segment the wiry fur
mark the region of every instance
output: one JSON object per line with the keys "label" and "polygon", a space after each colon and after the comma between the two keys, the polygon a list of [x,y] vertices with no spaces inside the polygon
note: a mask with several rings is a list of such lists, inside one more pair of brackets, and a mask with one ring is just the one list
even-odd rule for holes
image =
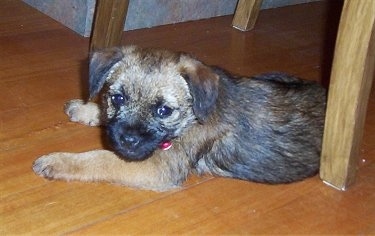
{"label": "wiry fur", "polygon": [[[91,125],[98,125],[99,121],[107,127],[109,137],[114,147],[114,152],[101,150],[78,154],[70,153],[55,153],[44,156],[35,161],[33,168],[37,174],[53,179],[115,182],[129,186],[162,191],[179,186],[192,171],[265,183],[287,183],[304,179],[317,173],[319,164],[326,98],[325,90],[314,82],[307,82],[286,74],[276,73],[265,74],[249,78],[232,76],[221,69],[207,66],[186,54],[153,49],[146,49],[131,46],[101,51],[93,54],[90,64],[90,98],[95,97],[101,90],[103,103],[100,107],[90,102],[85,104],[78,100],[71,101],[65,109],[71,120]],[[158,117],[154,112],[165,104],[174,111],[166,117]],[[121,94],[125,102],[119,106],[114,106],[111,96]],[[159,145],[167,140],[173,143],[172,148],[166,151],[160,149]]]}

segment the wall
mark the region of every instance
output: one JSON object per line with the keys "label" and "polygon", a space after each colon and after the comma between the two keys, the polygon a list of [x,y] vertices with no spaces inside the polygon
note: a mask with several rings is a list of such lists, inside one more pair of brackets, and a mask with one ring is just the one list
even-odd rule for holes
{"label": "wall", "polygon": [[[147,28],[155,26],[175,23],[233,14],[237,3],[237,0],[130,0],[127,17],[125,24],[125,30],[130,30],[142,28]],[[91,28],[95,6],[95,0],[22,0],[26,3],[44,13],[80,34],[86,37],[90,36]],[[318,0],[263,0],[262,9],[277,7],[315,1]]]}

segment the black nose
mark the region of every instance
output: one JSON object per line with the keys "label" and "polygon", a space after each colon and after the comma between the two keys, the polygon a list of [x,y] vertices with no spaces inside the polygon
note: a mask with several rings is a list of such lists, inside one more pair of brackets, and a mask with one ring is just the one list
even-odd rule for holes
{"label": "black nose", "polygon": [[140,144],[141,138],[140,136],[133,134],[123,134],[121,138],[121,143],[128,148],[133,149],[137,147]]}

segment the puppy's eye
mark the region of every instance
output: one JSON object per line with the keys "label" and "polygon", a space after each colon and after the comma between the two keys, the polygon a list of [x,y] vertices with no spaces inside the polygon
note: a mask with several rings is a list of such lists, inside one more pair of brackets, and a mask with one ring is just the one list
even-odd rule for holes
{"label": "puppy's eye", "polygon": [[161,118],[165,118],[171,115],[173,111],[173,109],[165,105],[158,107],[156,111],[157,116]]}
{"label": "puppy's eye", "polygon": [[120,94],[114,94],[110,96],[111,101],[114,107],[115,106],[117,108],[121,107],[124,104],[125,100],[124,96]]}

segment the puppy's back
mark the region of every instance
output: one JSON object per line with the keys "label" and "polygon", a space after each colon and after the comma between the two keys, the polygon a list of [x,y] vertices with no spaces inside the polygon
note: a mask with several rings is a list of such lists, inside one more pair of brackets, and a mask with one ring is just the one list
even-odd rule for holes
{"label": "puppy's back", "polygon": [[[286,183],[296,181],[316,174],[319,167],[322,136],[323,132],[326,97],[326,91],[316,83],[302,80],[295,77],[279,73],[264,74],[250,78],[229,78],[228,73],[218,72],[221,78],[221,95],[218,102],[218,111],[221,115],[221,122],[232,125],[232,131],[224,137],[221,141],[216,143],[213,148],[224,155],[213,155],[205,159],[212,172],[226,176],[259,182],[274,183]],[[218,151],[221,147],[222,151]]]}

